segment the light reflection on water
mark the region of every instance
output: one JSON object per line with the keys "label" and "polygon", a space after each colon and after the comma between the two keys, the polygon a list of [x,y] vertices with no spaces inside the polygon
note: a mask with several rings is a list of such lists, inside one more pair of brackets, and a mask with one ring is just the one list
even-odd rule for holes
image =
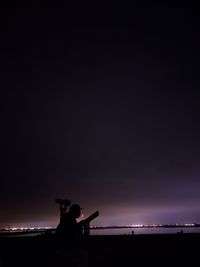
{"label": "light reflection on water", "polygon": [[151,227],[147,228],[121,228],[115,229],[117,228],[109,229],[91,229],[90,232],[91,235],[122,235],[141,234],[175,234],[182,231],[184,233],[200,233],[200,227],[177,227],[171,228],[157,227],[149,228]]}

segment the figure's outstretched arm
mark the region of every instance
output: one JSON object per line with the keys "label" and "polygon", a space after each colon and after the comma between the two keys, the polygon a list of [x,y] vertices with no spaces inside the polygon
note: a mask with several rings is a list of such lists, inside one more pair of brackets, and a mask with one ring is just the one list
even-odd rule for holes
{"label": "figure's outstretched arm", "polygon": [[92,220],[99,216],[99,211],[95,211],[95,212],[90,215],[90,216],[85,219],[80,221],[79,224],[83,226],[90,223]]}

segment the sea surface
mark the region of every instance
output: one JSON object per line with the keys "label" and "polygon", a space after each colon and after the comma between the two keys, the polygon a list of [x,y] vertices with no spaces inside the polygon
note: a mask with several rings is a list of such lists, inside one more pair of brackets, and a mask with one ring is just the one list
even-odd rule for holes
{"label": "sea surface", "polygon": [[[90,235],[127,235],[154,234],[167,234],[188,233],[200,233],[200,227],[139,227],[133,228],[122,227],[118,228],[107,228],[99,229],[91,228],[90,231]],[[45,231],[32,230],[32,231],[4,231],[0,231],[0,236],[4,236],[6,235],[19,237],[24,236],[35,236],[40,235],[40,234]]]}
{"label": "sea surface", "polygon": [[171,227],[167,228],[163,227],[154,227],[142,228],[137,227],[139,228],[119,228],[107,229],[109,228],[103,229],[91,229],[90,232],[91,235],[123,235],[142,234],[167,234],[186,233],[200,233],[200,227]]}

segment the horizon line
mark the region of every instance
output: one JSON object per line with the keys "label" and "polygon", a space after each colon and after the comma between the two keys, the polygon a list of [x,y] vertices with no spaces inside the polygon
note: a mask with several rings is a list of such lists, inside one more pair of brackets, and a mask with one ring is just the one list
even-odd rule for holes
{"label": "horizon line", "polygon": [[[175,224],[143,224],[125,225],[116,225],[98,226],[90,226],[91,231],[92,230],[105,229],[111,229],[128,228],[159,228],[159,227],[167,228],[190,227],[200,227],[200,223],[181,223],[177,224],[177,223]],[[9,231],[38,231],[36,230],[41,231],[55,230],[57,228],[55,227],[48,226],[44,227],[6,227],[0,228],[0,231],[4,231],[2,232]]]}

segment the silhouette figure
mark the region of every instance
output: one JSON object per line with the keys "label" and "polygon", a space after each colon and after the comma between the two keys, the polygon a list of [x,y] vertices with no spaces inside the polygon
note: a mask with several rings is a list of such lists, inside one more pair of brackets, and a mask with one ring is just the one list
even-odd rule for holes
{"label": "silhouette figure", "polygon": [[62,245],[67,246],[75,243],[76,242],[80,242],[82,236],[88,236],[90,232],[90,222],[94,219],[99,215],[99,211],[95,212],[85,219],[80,221],[81,222],[77,222],[77,219],[80,217],[82,208],[77,204],[72,204],[74,205],[71,205],[68,212],[66,212],[66,207],[64,207],[64,210],[61,206],[61,212],[60,221],[56,229],[56,232],[58,239],[62,244]]}
{"label": "silhouette figure", "polygon": [[83,234],[83,228],[82,230],[83,224],[81,220],[78,224],[77,219],[80,217],[82,208],[77,204],[73,204],[69,209],[69,211],[67,212],[61,211],[61,218],[59,223],[56,229],[56,233],[59,241],[61,242],[62,246],[65,246],[70,247],[74,245],[78,242],[79,242]]}
{"label": "silhouette figure", "polygon": [[57,251],[56,249],[57,260],[56,264],[62,263],[64,267],[65,266],[74,266],[78,267],[80,266],[84,267],[88,266],[88,258],[86,250],[82,248],[81,240],[83,233],[83,227],[82,222],[77,223],[77,219],[80,217],[82,208],[78,204],[74,204],[70,206],[68,213],[67,211],[61,210],[61,216],[60,221],[56,229],[56,243]]}
{"label": "silhouette figure", "polygon": [[90,226],[89,225],[90,221],[97,217],[99,214],[98,210],[92,214],[87,218],[79,222],[76,220],[80,217],[82,208],[77,204],[74,204],[70,206],[68,211],[66,213],[66,206],[63,208],[61,205],[60,208],[61,213],[60,221],[56,229],[56,256],[57,260],[56,264],[62,263],[67,265],[65,266],[88,266],[88,258],[86,250],[83,247],[83,236],[89,235],[89,230]]}

